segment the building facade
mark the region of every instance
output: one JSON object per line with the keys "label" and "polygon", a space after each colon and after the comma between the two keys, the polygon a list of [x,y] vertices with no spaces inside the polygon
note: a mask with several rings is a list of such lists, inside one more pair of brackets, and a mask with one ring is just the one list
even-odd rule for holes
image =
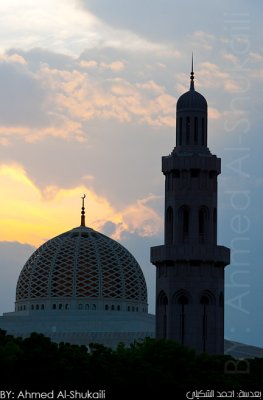
{"label": "building facade", "polygon": [[190,90],[182,95],[178,100],[176,114],[176,146],[170,155],[162,158],[162,171],[165,176],[165,232],[164,245],[151,248],[151,261],[156,267],[156,337],[173,339],[200,352],[207,352],[211,354],[223,354],[224,350],[224,267],[230,263],[230,249],[217,245],[217,178],[221,171],[221,159],[211,154],[207,145],[207,103],[205,98],[195,90],[193,67],[190,78]]}

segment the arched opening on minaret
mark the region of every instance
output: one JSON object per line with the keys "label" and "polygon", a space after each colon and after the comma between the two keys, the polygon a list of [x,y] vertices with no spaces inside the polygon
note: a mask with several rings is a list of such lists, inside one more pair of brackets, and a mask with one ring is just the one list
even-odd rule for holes
{"label": "arched opening on minaret", "polygon": [[157,324],[156,331],[157,329],[157,337],[167,338],[167,313],[168,299],[164,291],[161,291],[157,299],[157,308],[158,306],[157,314],[159,317]]}
{"label": "arched opening on minaret", "polygon": [[200,294],[201,318],[201,338],[200,336],[201,344],[201,348],[203,352],[210,351],[210,346],[213,341],[213,337],[215,333],[216,325],[216,308],[215,310],[216,303],[216,299],[213,293],[209,290],[205,290]]}
{"label": "arched opening on minaret", "polygon": [[[189,316],[189,305],[192,301],[190,293],[186,289],[181,289],[175,292],[172,298],[172,305],[171,326],[171,330],[172,334],[177,341],[182,344],[187,344],[189,341],[189,335],[192,335],[189,331],[189,325],[190,321]],[[188,331],[186,330],[188,325]]]}
{"label": "arched opening on minaret", "polygon": [[197,145],[198,143],[198,117],[195,117],[194,120],[194,145]]}
{"label": "arched opening on minaret", "polygon": [[206,240],[208,236],[209,232],[208,233],[209,212],[208,208],[204,206],[202,206],[199,210],[199,218],[198,225],[199,241],[200,243],[204,243]]}
{"label": "arched opening on minaret", "polygon": [[190,118],[188,115],[186,118],[186,145],[189,145],[190,143]]}
{"label": "arched opening on minaret", "polygon": [[180,232],[181,242],[187,242],[189,237],[190,223],[190,210],[188,206],[184,205],[179,208],[179,222]]}
{"label": "arched opening on minaret", "polygon": [[218,209],[214,208],[213,213],[213,229],[214,243],[217,243],[217,210]]}
{"label": "arched opening on minaret", "polygon": [[181,344],[184,344],[185,342],[185,310],[186,306],[189,302],[187,297],[185,295],[181,295],[178,300],[178,304],[180,305],[180,334]]}
{"label": "arched opening on minaret", "polygon": [[173,243],[173,219],[174,221],[173,215],[173,211],[172,207],[168,207],[168,208],[166,212],[166,242],[169,246],[170,245]]}
{"label": "arched opening on minaret", "polygon": [[206,142],[205,137],[205,119],[206,118],[202,117],[202,121],[201,136],[201,144],[203,145],[207,144],[204,142]]}
{"label": "arched opening on minaret", "polygon": [[181,116],[179,119],[179,143],[180,147],[182,145],[183,129],[183,119]]}
{"label": "arched opening on minaret", "polygon": [[201,297],[200,302],[203,308],[202,317],[202,342],[203,352],[207,351],[206,350],[207,334],[207,327],[208,319],[207,312],[207,308],[209,304],[209,300],[208,296],[205,295]]}

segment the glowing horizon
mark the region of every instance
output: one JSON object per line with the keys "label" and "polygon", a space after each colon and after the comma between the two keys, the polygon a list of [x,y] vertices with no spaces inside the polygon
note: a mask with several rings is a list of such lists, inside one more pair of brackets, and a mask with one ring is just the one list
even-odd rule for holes
{"label": "glowing horizon", "polygon": [[102,196],[97,195],[94,191],[83,185],[67,189],[51,186],[42,191],[38,188],[28,176],[25,170],[18,164],[0,166],[0,188],[1,203],[0,218],[2,222],[2,228],[0,234],[0,241],[18,241],[21,243],[26,243],[37,247],[47,240],[63,232],[80,225],[81,213],[81,195],[86,194],[86,225],[99,231],[107,221],[116,224],[116,228],[113,237],[117,239],[119,238],[123,230],[140,230],[142,224],[145,229],[141,233],[142,236],[152,235],[154,231],[154,226],[150,224],[145,227],[145,222],[150,214],[157,230],[160,226],[160,220],[157,214],[147,206],[147,199],[141,201],[136,204],[130,205],[123,210],[118,211]]}

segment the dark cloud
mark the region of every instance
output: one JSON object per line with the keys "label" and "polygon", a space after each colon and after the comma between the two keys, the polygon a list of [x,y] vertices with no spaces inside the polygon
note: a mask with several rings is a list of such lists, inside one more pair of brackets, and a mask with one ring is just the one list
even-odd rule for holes
{"label": "dark cloud", "polygon": [[[115,0],[110,2],[106,0],[79,0],[83,7],[90,11],[110,25],[119,28],[132,31],[133,32],[155,41],[160,41],[167,40],[171,41],[179,34],[185,31],[185,24],[192,20],[191,14],[189,8],[189,1],[185,1],[179,4],[173,0],[142,0]],[[198,28],[198,23],[202,25],[203,21],[197,20],[196,28]],[[194,3],[190,1],[191,6]]]}
{"label": "dark cloud", "polygon": [[28,71],[25,65],[22,65],[18,62],[14,62],[0,61],[0,116],[1,124],[4,125],[38,127],[46,124],[47,120],[47,117],[44,112],[43,105],[45,99],[45,95],[40,82],[32,73]]}
{"label": "dark cloud", "polygon": [[117,224],[116,224],[111,221],[107,221],[103,226],[102,225],[101,232],[107,236],[111,236],[115,233],[117,228]]}
{"label": "dark cloud", "polygon": [[43,48],[33,48],[27,51],[20,49],[9,49],[6,53],[8,56],[19,55],[25,59],[27,63],[27,67],[32,73],[38,72],[42,65],[46,63],[48,65],[52,68],[57,69],[67,69],[74,68],[75,63],[73,58],[64,54],[58,53],[53,52]]}
{"label": "dark cloud", "polygon": [[182,2],[174,0],[132,0],[115,0],[111,1],[105,0],[79,0],[79,2],[84,8],[93,13],[108,24],[115,27],[131,31],[137,34],[154,41],[159,42],[166,41],[173,42],[189,34],[189,39],[193,31],[200,30],[210,30],[218,34],[222,34],[222,25],[224,18],[224,13],[231,12],[243,12],[247,11],[247,2],[244,0],[235,0],[228,3],[217,0],[212,2],[208,0],[203,0],[197,4],[195,0],[186,0]]}
{"label": "dark cloud", "polygon": [[14,311],[15,293],[16,285],[19,274],[27,259],[32,254],[35,249],[31,246],[26,244],[21,244],[17,242],[0,242],[0,250],[1,260],[0,267],[1,271],[0,290],[1,295],[0,310],[0,316],[4,312]]}

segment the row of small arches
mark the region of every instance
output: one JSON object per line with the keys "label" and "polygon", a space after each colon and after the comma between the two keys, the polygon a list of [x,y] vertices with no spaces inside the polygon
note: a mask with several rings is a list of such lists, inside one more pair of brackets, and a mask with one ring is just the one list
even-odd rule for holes
{"label": "row of small arches", "polygon": [[[54,310],[69,310],[70,308],[70,304],[66,303],[67,304],[58,303],[60,304],[54,303],[51,305],[51,309]],[[83,309],[88,310],[96,310],[96,304],[91,304],[93,305],[87,304],[78,304],[78,309],[81,310]],[[30,308],[29,309],[33,311],[45,310],[46,309],[45,304],[31,304]],[[25,305],[21,305],[17,307],[17,311],[25,311],[27,310],[27,306]]]}
{"label": "row of small arches", "polygon": [[[220,292],[219,296],[217,298],[211,291],[207,290],[204,290],[206,291],[201,292],[198,297],[198,303],[201,304],[210,305],[214,305],[218,304],[221,307],[225,306],[224,305],[224,297],[223,292]],[[171,304],[187,305],[188,304],[194,303],[192,295],[188,292],[184,290],[181,290],[177,292],[172,296]],[[169,304],[168,297],[164,291],[161,291],[158,296],[157,301],[157,305],[160,306],[166,306]]]}
{"label": "row of small arches", "polygon": [[[54,303],[50,306],[52,310],[69,310],[70,308],[70,304],[66,303],[67,304],[58,303]],[[81,303],[77,305],[78,310],[96,310],[97,308],[96,304],[83,304]],[[118,305],[111,304],[111,305],[107,304],[103,307],[105,311],[121,311],[122,307],[118,303]],[[45,304],[33,304],[30,306],[30,310],[34,311],[45,310]],[[126,305],[126,311],[131,312],[139,312],[139,307],[137,306],[132,306],[128,305],[127,307]],[[17,307],[17,311],[25,311],[27,310],[27,306],[25,305],[20,305]],[[142,307],[142,312],[147,312],[147,311],[146,307]]]}

